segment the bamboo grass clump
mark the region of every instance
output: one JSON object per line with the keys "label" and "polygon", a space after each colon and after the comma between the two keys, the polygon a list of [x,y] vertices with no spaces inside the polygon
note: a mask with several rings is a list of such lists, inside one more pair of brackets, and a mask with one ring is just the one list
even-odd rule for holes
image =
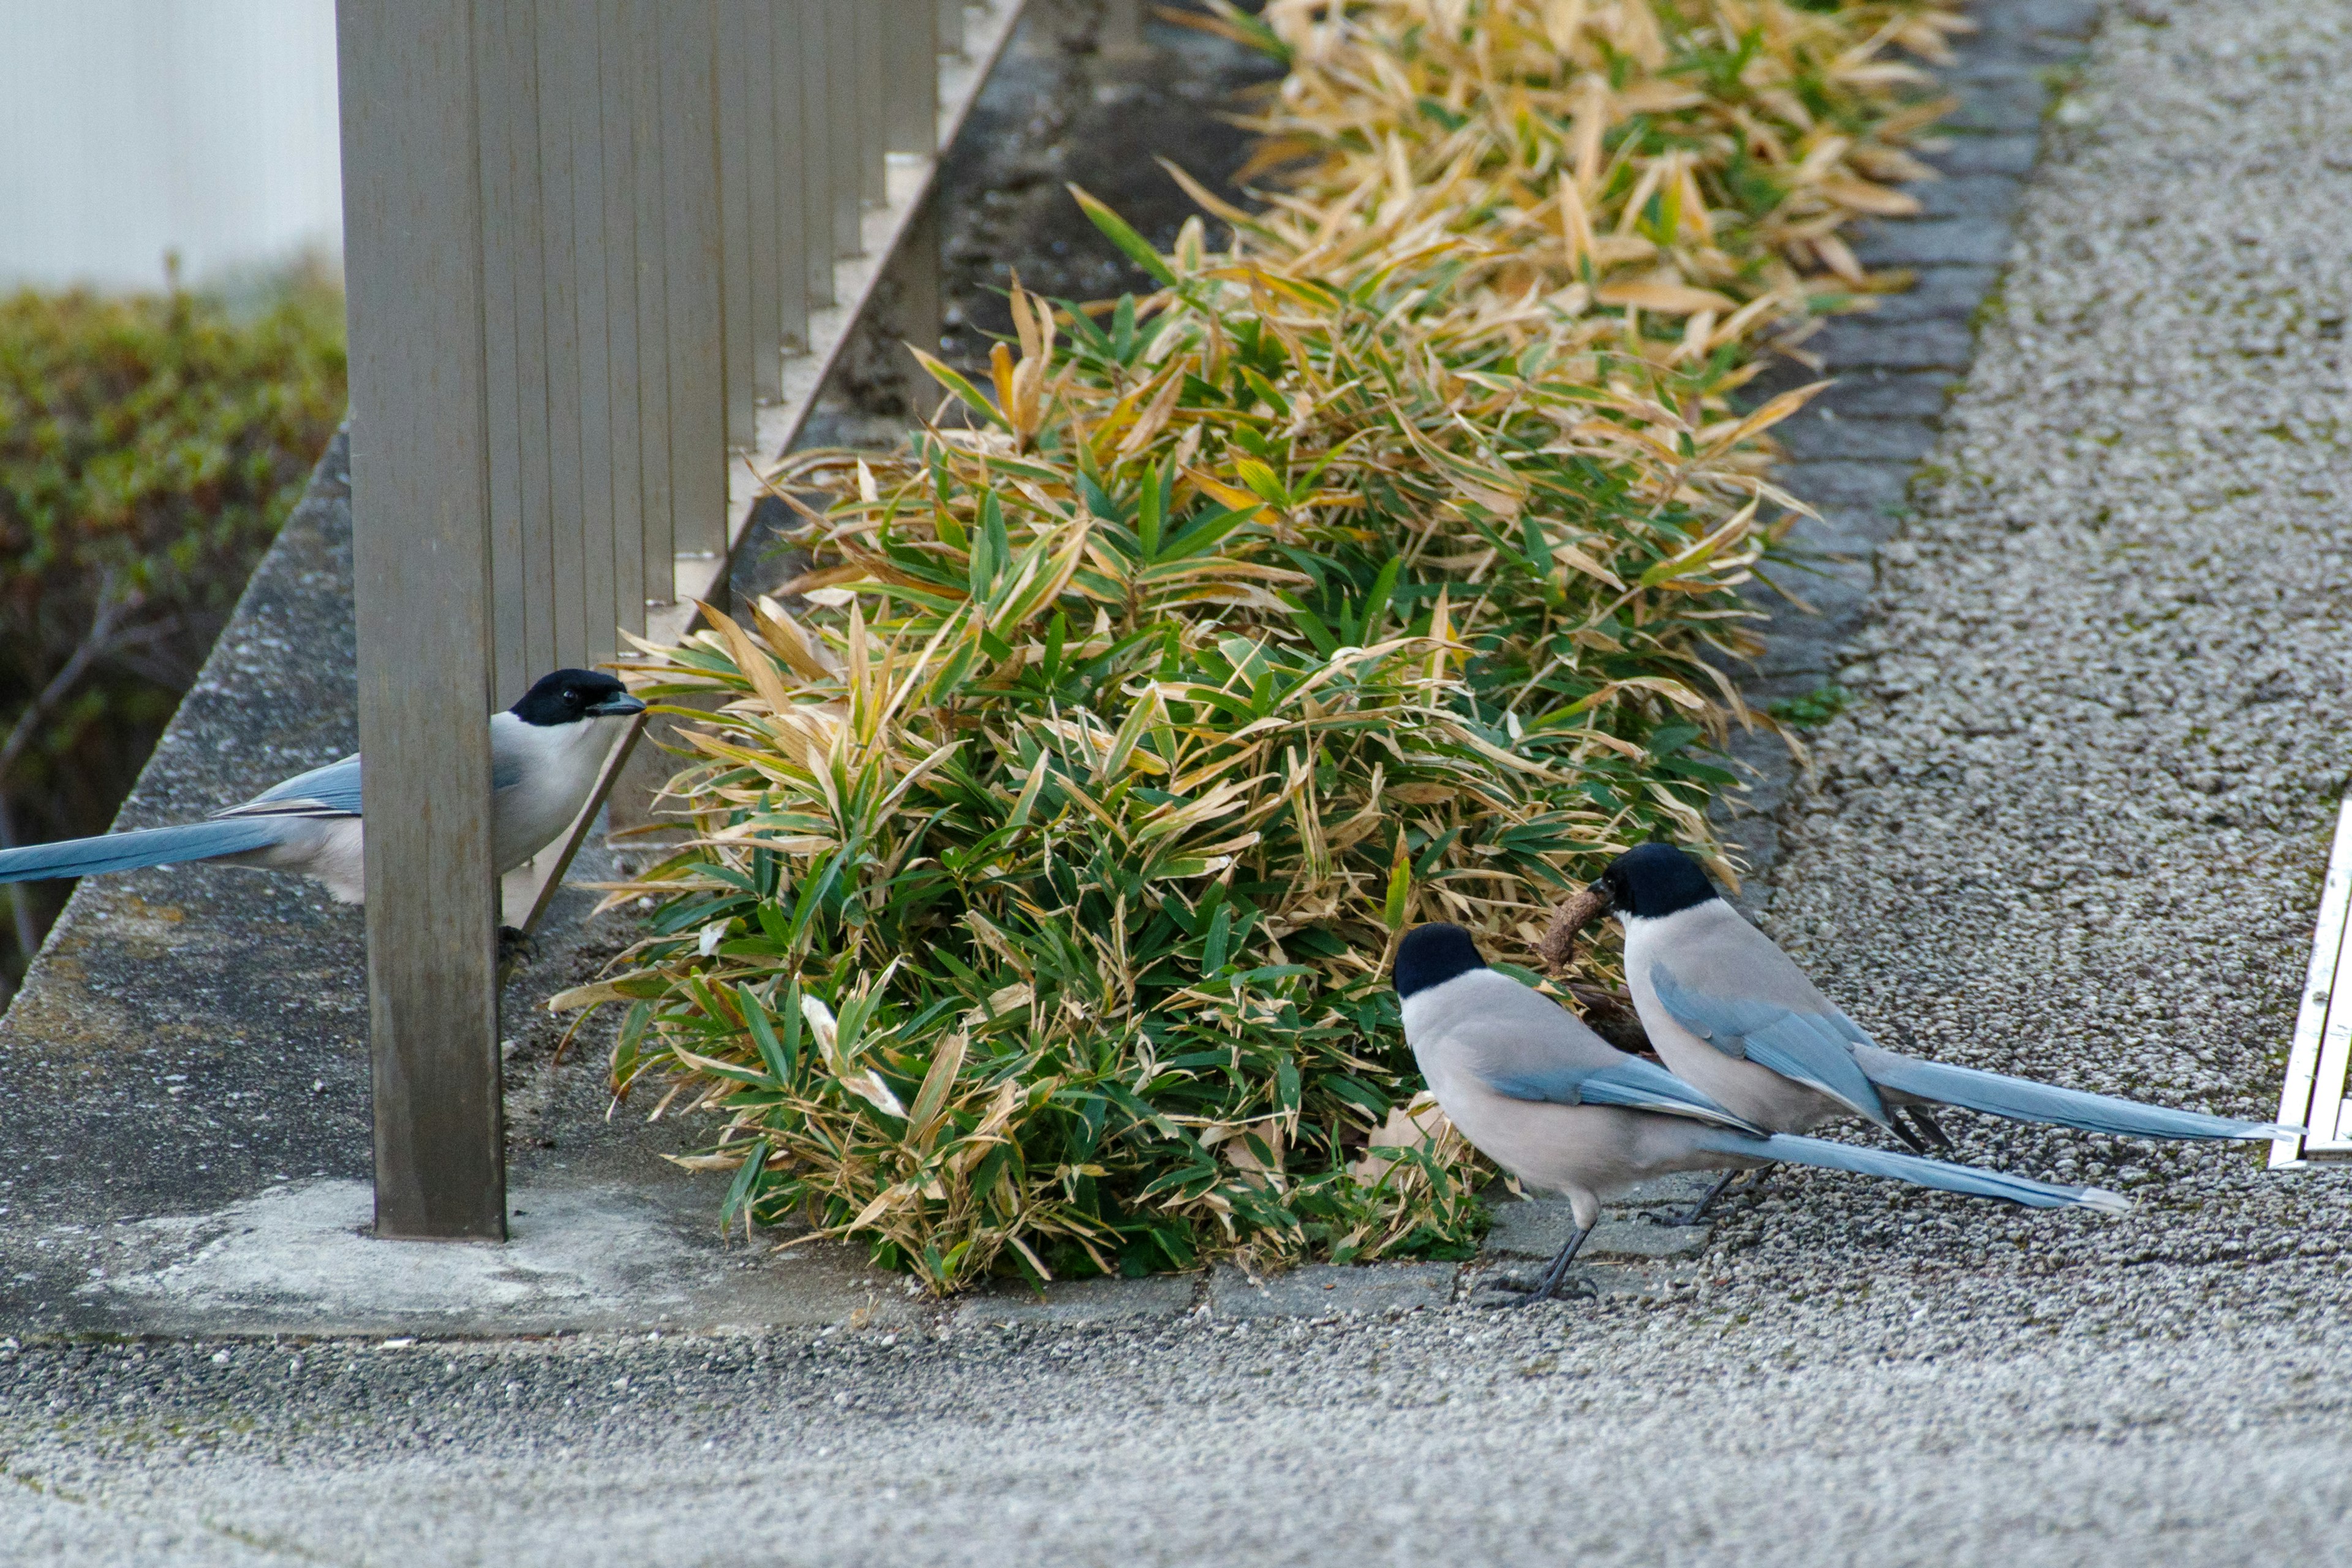
{"label": "bamboo grass clump", "polygon": [[[1398,184],[1417,220],[1345,195],[1310,214],[1303,184],[1219,253],[1196,220],[1165,258],[1081,192],[1089,216],[1160,284],[1151,296],[1080,310],[1013,291],[1017,342],[998,345],[985,388],[931,364],[959,414],[890,455],[812,454],[778,477],[780,491],[839,497],[803,529],[803,616],[771,600],[630,666],[639,689],[682,705],[695,756],[670,790],[693,841],[627,893],[664,901],[621,974],[559,1003],[624,1005],[614,1086],[666,1083],[658,1113],[714,1113],[724,1131],[698,1163],[734,1171],[728,1213],[856,1237],[943,1293],[1006,1268],[1031,1278],[1191,1267],[1208,1258],[1460,1256],[1475,1241],[1475,1158],[1422,1108],[1384,973],[1394,937],[1416,920],[1459,920],[1504,956],[1535,951],[1549,901],[1623,846],[1662,834],[1705,847],[1706,799],[1732,778],[1694,752],[1752,719],[1720,670],[1757,649],[1741,595],[1795,504],[1769,483],[1766,433],[1804,394],[1740,416],[1726,401],[1763,311],[1724,315],[1725,343],[1685,356],[1626,310],[1549,291],[1494,213],[1506,179],[1449,175],[1443,202]],[[1411,77],[1428,33],[1380,34],[1358,17],[1342,41],[1368,82]],[[1536,81],[1542,53],[1505,27],[1480,58]],[[1731,212],[1715,220],[1725,255],[1761,249]],[[1859,40],[1885,6],[1823,14]],[[1329,48],[1302,99],[1337,101]]]}
{"label": "bamboo grass clump", "polygon": [[1917,204],[1894,184],[1929,174],[1904,144],[1948,106],[1911,57],[1947,59],[1948,37],[1970,26],[1941,0],[1808,5],[1790,0],[1271,0],[1259,16],[1214,0],[1213,26],[1279,58],[1288,70],[1264,111],[1245,120],[1263,138],[1250,169],[1274,176],[1281,189],[1251,222],[1261,243],[1306,266],[1390,244],[1403,235],[1442,230],[1513,259],[1495,275],[1503,292],[1553,292],[1566,307],[1647,315],[1650,331],[1688,360],[1745,342],[1780,318],[1806,316],[1822,296],[1899,283],[1866,274],[1840,232],[1856,217],[1912,214]]}

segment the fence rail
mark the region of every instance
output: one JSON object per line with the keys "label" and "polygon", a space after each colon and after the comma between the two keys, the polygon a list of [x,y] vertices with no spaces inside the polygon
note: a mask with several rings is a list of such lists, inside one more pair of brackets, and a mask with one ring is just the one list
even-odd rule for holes
{"label": "fence rail", "polygon": [[352,414],[352,434],[379,1235],[495,1238],[505,1236],[495,955],[499,919],[527,924],[561,876],[578,832],[498,885],[491,866],[488,750],[480,717],[549,669],[610,658],[624,630],[676,638],[717,594],[761,489],[746,454],[777,457],[793,442],[835,360],[890,273],[898,335],[936,341],[940,309],[935,168],[1021,8],[1011,0],[340,0],[338,17]]}

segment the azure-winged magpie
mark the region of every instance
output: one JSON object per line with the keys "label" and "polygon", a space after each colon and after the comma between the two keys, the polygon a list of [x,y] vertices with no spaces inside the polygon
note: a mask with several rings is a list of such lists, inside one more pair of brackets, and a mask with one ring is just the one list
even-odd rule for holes
{"label": "azure-winged magpie", "polygon": [[[147,867],[199,861],[306,875],[323,882],[341,901],[360,902],[363,896],[360,756],[355,754],[288,779],[244,804],[222,810],[202,822],[0,850],[0,883],[79,877]],[[530,859],[572,822],[593,790],[618,725],[646,708],[608,673],[566,668],[541,678],[511,709],[491,716],[494,855],[499,873]]]}
{"label": "azure-winged magpie", "polygon": [[1556,1290],[1607,1198],[1643,1179],[1676,1171],[1748,1169],[1782,1162],[1893,1178],[1927,1187],[2042,1207],[2085,1206],[2119,1213],[2128,1203],[2103,1189],[2063,1186],[1894,1152],[1769,1132],[1654,1063],[1617,1051],[1551,999],[1485,965],[1469,933],[1454,924],[1418,926],[1401,942],[1393,971],[1407,1041],[1444,1113],[1466,1139],[1528,1186],[1567,1195],[1577,1229],[1527,1299],[1538,1301]]}
{"label": "azure-winged magpie", "polygon": [[[1946,1104],[2021,1121],[2148,1138],[2266,1140],[2299,1134],[2298,1128],[2181,1110],[1920,1059],[1886,1050],[1828,1000],[1779,947],[1722,900],[1696,859],[1675,846],[1652,842],[1621,855],[1591,886],[1622,921],[1628,990],[1654,1049],[1671,1070],[1743,1118],[1775,1132],[1801,1132],[1842,1116],[1859,1115],[1886,1127],[1916,1148],[1949,1142],[1925,1107]],[[1895,1120],[1900,1110],[1915,1121],[1916,1134]]]}

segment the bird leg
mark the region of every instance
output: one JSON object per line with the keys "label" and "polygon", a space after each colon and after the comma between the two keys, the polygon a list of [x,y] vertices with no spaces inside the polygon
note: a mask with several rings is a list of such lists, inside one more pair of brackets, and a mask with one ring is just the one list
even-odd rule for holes
{"label": "bird leg", "polygon": [[1900,1110],[1888,1112],[1887,1127],[1912,1152],[1925,1156],[1929,1145],[1903,1120]]}
{"label": "bird leg", "polygon": [[1707,1212],[1737,1181],[1751,1173],[1746,1170],[1727,1171],[1691,1208],[1678,1215],[1661,1219],[1647,1214],[1643,1216],[1654,1224],[1676,1227],[1689,1226],[1701,1223]]}
{"label": "bird leg", "polygon": [[1559,1289],[1573,1259],[1589,1235],[1591,1226],[1578,1229],[1551,1262],[1535,1287],[1517,1304],[1522,1307],[1550,1299]]}
{"label": "bird leg", "polygon": [[536,942],[530,935],[515,928],[501,925],[499,931],[497,963],[498,983],[502,988],[518,970],[535,961],[539,955]]}
{"label": "bird leg", "polygon": [[1919,1132],[1938,1148],[1948,1150],[1954,1147],[1953,1141],[1924,1106],[1911,1106],[1895,1114],[1906,1114]]}

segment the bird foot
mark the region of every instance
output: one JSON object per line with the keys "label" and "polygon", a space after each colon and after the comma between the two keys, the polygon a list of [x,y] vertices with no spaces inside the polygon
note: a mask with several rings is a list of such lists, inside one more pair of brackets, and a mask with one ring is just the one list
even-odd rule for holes
{"label": "bird foot", "polygon": [[1597,1300],[1599,1291],[1588,1279],[1564,1279],[1554,1282],[1548,1290],[1540,1278],[1503,1276],[1482,1281],[1483,1288],[1505,1291],[1519,1297],[1517,1300],[1498,1304],[1517,1309],[1556,1298]]}
{"label": "bird foot", "polygon": [[1681,1228],[1707,1224],[1704,1205],[1695,1205],[1689,1208],[1663,1213],[1654,1210],[1644,1210],[1638,1215],[1640,1222],[1657,1226]]}
{"label": "bird foot", "polygon": [[499,932],[497,964],[502,977],[513,972],[517,967],[535,962],[539,955],[538,946],[533,937],[513,927],[500,926]]}
{"label": "bird foot", "polygon": [[1652,1224],[1678,1227],[1686,1227],[1701,1224],[1711,1208],[1746,1173],[1736,1171],[1726,1173],[1689,1208],[1675,1212],[1661,1219],[1654,1211],[1643,1211],[1643,1218]]}

